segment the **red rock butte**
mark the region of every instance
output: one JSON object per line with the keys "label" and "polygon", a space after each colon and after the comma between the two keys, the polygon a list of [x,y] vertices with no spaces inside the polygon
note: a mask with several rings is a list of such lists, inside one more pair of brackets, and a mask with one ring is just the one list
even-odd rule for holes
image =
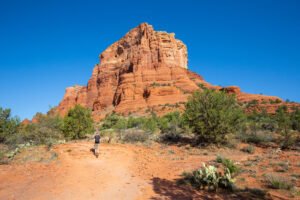
{"label": "red rock butte", "polygon": [[91,77],[86,86],[78,86],[68,87],[62,101],[53,111],[63,116],[73,107],[77,104],[92,109],[93,118],[97,121],[104,118],[108,114],[114,112],[126,115],[130,114],[135,115],[146,115],[155,112],[160,115],[177,110],[183,110],[184,104],[193,92],[205,88],[225,91],[230,94],[236,94],[238,101],[245,104],[248,102],[255,102],[255,109],[265,109],[269,112],[274,112],[280,105],[284,104],[290,107],[300,104],[287,103],[283,102],[280,98],[276,97],[242,93],[239,87],[233,86],[223,88],[218,86],[214,86],[208,83],[199,75],[188,70],[188,55],[186,45],[181,41],[175,38],[175,34],[159,31],[155,31],[152,26],[146,23],[143,23],[131,30],[122,38],[110,46],[100,54],[100,63],[95,65]]}

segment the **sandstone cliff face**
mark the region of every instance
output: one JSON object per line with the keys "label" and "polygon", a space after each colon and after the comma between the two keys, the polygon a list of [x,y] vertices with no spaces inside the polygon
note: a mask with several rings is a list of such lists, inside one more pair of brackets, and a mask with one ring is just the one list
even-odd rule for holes
{"label": "sandstone cliff face", "polygon": [[188,59],[186,46],[172,34],[155,31],[152,26],[146,23],[142,23],[137,27],[128,32],[125,36],[106,49],[100,56],[100,63],[95,66],[91,77],[86,86],[76,86],[67,88],[64,98],[54,111],[64,116],[74,105],[79,104],[92,110],[94,119],[97,120],[104,118],[106,114],[110,113],[114,111],[123,114],[131,114],[144,115],[153,111],[159,114],[163,114],[175,110],[182,110],[188,97],[193,91],[198,90],[202,87],[213,89],[222,90],[231,94],[236,94],[239,101],[244,102],[253,100],[264,101],[276,100],[278,97],[271,97],[260,95],[253,95],[244,93],[237,87],[233,87],[221,88],[208,83],[200,76],[187,70]]}
{"label": "sandstone cliff face", "polygon": [[[67,88],[64,98],[56,109],[61,115],[65,115],[69,109],[78,104],[92,109],[94,118],[99,119],[103,118],[107,113],[114,111],[125,114],[132,113],[142,114],[153,109],[160,110],[158,107],[164,107],[167,113],[167,107],[180,102],[185,102],[189,93],[199,88],[197,84],[189,78],[187,68],[187,47],[179,40],[175,39],[174,34],[154,31],[152,26],[144,23],[130,31],[121,39],[110,46],[100,55],[100,64],[96,65],[87,86],[76,86]],[[203,81],[202,77],[194,75],[200,82]]]}

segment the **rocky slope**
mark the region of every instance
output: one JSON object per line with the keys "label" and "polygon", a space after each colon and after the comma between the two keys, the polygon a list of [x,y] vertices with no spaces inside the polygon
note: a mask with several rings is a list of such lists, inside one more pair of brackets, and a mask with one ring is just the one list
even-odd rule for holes
{"label": "rocky slope", "polygon": [[[107,48],[100,56],[100,63],[95,66],[91,77],[86,86],[75,86],[67,88],[63,99],[54,111],[64,116],[74,105],[79,104],[85,107],[92,109],[94,119],[99,120],[105,117],[105,115],[114,111],[126,115],[130,114],[145,115],[153,111],[160,114],[175,110],[182,110],[188,97],[193,91],[205,88],[221,90],[231,94],[236,94],[239,101],[245,104],[246,110],[266,108],[268,112],[274,112],[278,106],[282,104],[282,100],[276,97],[248,94],[241,92],[239,88],[234,86],[223,88],[209,84],[200,76],[192,72],[187,69],[188,61],[187,48],[183,42],[175,38],[173,33],[170,34],[165,32],[155,31],[152,26],[146,23],[143,23],[131,30],[122,38]],[[290,108],[293,104],[289,105]]]}

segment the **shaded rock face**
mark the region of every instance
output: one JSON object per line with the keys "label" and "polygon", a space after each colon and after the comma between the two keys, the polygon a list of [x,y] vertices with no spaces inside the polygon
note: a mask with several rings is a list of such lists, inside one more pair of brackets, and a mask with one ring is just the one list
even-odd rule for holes
{"label": "shaded rock face", "polygon": [[238,87],[234,87],[221,88],[210,84],[204,81],[202,77],[187,70],[188,59],[186,46],[172,34],[155,31],[152,26],[146,23],[142,23],[137,27],[128,32],[125,36],[106,49],[100,56],[100,63],[95,66],[91,77],[86,86],[76,86],[67,88],[63,99],[59,105],[55,108],[55,112],[63,116],[73,107],[78,104],[91,109],[95,120],[99,120],[105,117],[105,115],[114,111],[118,113],[125,114],[148,115],[151,111],[161,114],[176,110],[182,110],[188,97],[193,91],[198,90],[204,87],[211,89],[222,90],[230,94],[236,94],[238,99],[243,102],[254,99],[266,100],[279,98],[260,95],[253,95],[242,93]]}

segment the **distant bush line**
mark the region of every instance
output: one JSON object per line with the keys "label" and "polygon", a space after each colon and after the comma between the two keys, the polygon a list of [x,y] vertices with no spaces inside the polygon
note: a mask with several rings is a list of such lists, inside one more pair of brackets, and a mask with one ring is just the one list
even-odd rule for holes
{"label": "distant bush line", "polygon": [[[299,142],[300,122],[300,110],[296,108],[289,112],[286,106],[280,106],[277,110],[275,114],[269,114],[265,111],[246,114],[236,100],[235,96],[232,96],[220,91],[209,90],[204,88],[202,92],[196,91],[189,99],[185,106],[185,110],[183,113],[177,112],[172,112],[162,116],[158,116],[153,112],[147,117],[128,116],[126,117],[113,113],[109,115],[99,123],[94,123],[91,116],[91,110],[78,105],[71,109],[64,118],[40,113],[35,116],[36,123],[31,123],[27,125],[22,124],[17,117],[12,117],[10,109],[4,109],[0,107],[0,143],[7,145],[13,148],[18,144],[22,144],[29,143],[34,145],[45,144],[50,146],[58,141],[85,138],[87,135],[94,134],[95,130],[99,130],[101,134],[109,140],[115,139],[125,142],[144,142],[150,140],[167,143],[173,143],[180,142],[185,136],[189,136],[190,142],[196,145],[204,145],[213,144],[220,145],[232,143],[233,138],[251,144],[269,146],[267,145],[278,144],[283,149],[295,148]],[[249,153],[255,152],[251,145],[242,150]]]}

